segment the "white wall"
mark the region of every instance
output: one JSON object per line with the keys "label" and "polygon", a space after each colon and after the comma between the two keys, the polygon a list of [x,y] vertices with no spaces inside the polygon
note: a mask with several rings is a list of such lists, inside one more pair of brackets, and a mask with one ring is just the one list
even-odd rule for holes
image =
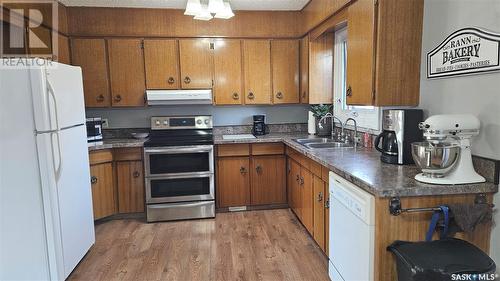
{"label": "white wall", "polygon": [[[426,110],[429,115],[445,113],[471,113],[477,115],[482,122],[481,134],[473,142],[473,154],[500,160],[500,72],[470,76],[430,80],[426,78],[426,54],[440,43],[450,34],[458,29],[468,27],[480,27],[488,29],[494,32],[500,33],[500,0],[425,0],[421,74],[420,107]],[[496,226],[492,234],[491,249],[491,255],[500,267],[500,211],[496,213],[495,219],[499,226]],[[500,194],[496,194],[495,199],[497,208],[500,208]]]}

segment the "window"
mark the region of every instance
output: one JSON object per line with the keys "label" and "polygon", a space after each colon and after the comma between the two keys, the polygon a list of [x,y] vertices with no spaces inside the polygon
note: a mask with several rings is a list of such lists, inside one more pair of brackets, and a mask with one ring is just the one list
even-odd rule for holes
{"label": "window", "polygon": [[347,50],[348,52],[347,43],[348,45],[347,36],[347,27],[343,27],[335,32],[334,59],[334,83],[333,87],[334,91],[334,114],[344,122],[349,118],[354,118],[357,122],[358,127],[368,129],[379,131],[380,129],[380,108],[372,106],[351,106],[346,104],[347,76]]}

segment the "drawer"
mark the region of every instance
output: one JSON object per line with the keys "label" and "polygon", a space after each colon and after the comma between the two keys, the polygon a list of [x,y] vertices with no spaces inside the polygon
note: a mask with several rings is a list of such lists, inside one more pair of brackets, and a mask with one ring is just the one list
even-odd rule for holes
{"label": "drawer", "polygon": [[251,145],[252,149],[252,155],[280,155],[284,154],[284,145],[281,143],[257,143]]}
{"label": "drawer", "polygon": [[217,156],[223,157],[226,156],[249,156],[250,154],[250,145],[248,144],[222,144],[217,146]]}
{"label": "drawer", "polygon": [[113,152],[113,157],[115,161],[141,161],[142,159],[142,148],[115,148]]}
{"label": "drawer", "polygon": [[321,176],[322,180],[326,182],[327,184],[329,181],[329,169],[327,167],[323,166],[321,166]]}
{"label": "drawer", "polygon": [[312,160],[310,160],[310,169],[312,173],[319,177],[322,177],[322,166],[318,163]]}
{"label": "drawer", "polygon": [[93,151],[89,153],[89,159],[90,165],[94,165],[103,163],[112,162],[113,160],[113,155],[111,150],[109,149],[104,149],[106,150],[101,150]]}

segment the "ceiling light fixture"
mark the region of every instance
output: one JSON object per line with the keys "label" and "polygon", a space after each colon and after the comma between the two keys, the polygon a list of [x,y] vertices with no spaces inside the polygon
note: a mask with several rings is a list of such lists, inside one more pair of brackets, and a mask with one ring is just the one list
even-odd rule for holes
{"label": "ceiling light fixture", "polygon": [[184,14],[194,16],[194,19],[207,21],[213,18],[223,19],[227,19],[232,18],[234,14],[229,3],[222,0],[188,0]]}
{"label": "ceiling light fixture", "polygon": [[184,15],[196,16],[197,15],[200,13],[201,13],[202,7],[200,1],[201,0],[188,0],[187,2],[186,9],[184,13]]}

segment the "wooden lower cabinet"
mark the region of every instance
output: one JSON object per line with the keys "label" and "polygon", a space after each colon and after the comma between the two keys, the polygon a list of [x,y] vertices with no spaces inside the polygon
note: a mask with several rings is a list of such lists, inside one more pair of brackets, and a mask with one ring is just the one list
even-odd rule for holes
{"label": "wooden lower cabinet", "polygon": [[127,213],[144,212],[144,188],[143,161],[121,161],[116,163],[117,186],[118,192],[118,213]]}
{"label": "wooden lower cabinet", "polygon": [[313,192],[314,196],[313,201],[313,236],[315,240],[322,250],[325,251],[325,212],[326,214],[325,205],[325,182],[319,177],[313,174]]}
{"label": "wooden lower cabinet", "polygon": [[285,155],[271,155],[269,156],[256,156],[252,157],[251,186],[251,205],[280,204],[286,203],[285,168]]}
{"label": "wooden lower cabinet", "polygon": [[91,185],[93,205],[94,220],[109,216],[116,213],[116,197],[115,190],[113,182],[113,167],[112,162],[91,165],[90,169],[91,177]]}
{"label": "wooden lower cabinet", "polygon": [[308,170],[304,168],[301,168],[301,176],[300,180],[301,190],[301,219],[302,223],[310,233],[313,233],[313,226],[314,228],[313,219],[313,174]]}
{"label": "wooden lower cabinet", "polygon": [[301,200],[300,177],[300,170],[301,168],[299,163],[293,159],[289,158],[290,171],[289,172],[288,192],[291,194],[290,199],[289,205],[295,213],[300,219],[301,216]]}
{"label": "wooden lower cabinet", "polygon": [[217,161],[217,195],[218,207],[224,207],[245,206],[250,204],[250,177],[249,172],[250,162],[249,157],[220,157]]}

